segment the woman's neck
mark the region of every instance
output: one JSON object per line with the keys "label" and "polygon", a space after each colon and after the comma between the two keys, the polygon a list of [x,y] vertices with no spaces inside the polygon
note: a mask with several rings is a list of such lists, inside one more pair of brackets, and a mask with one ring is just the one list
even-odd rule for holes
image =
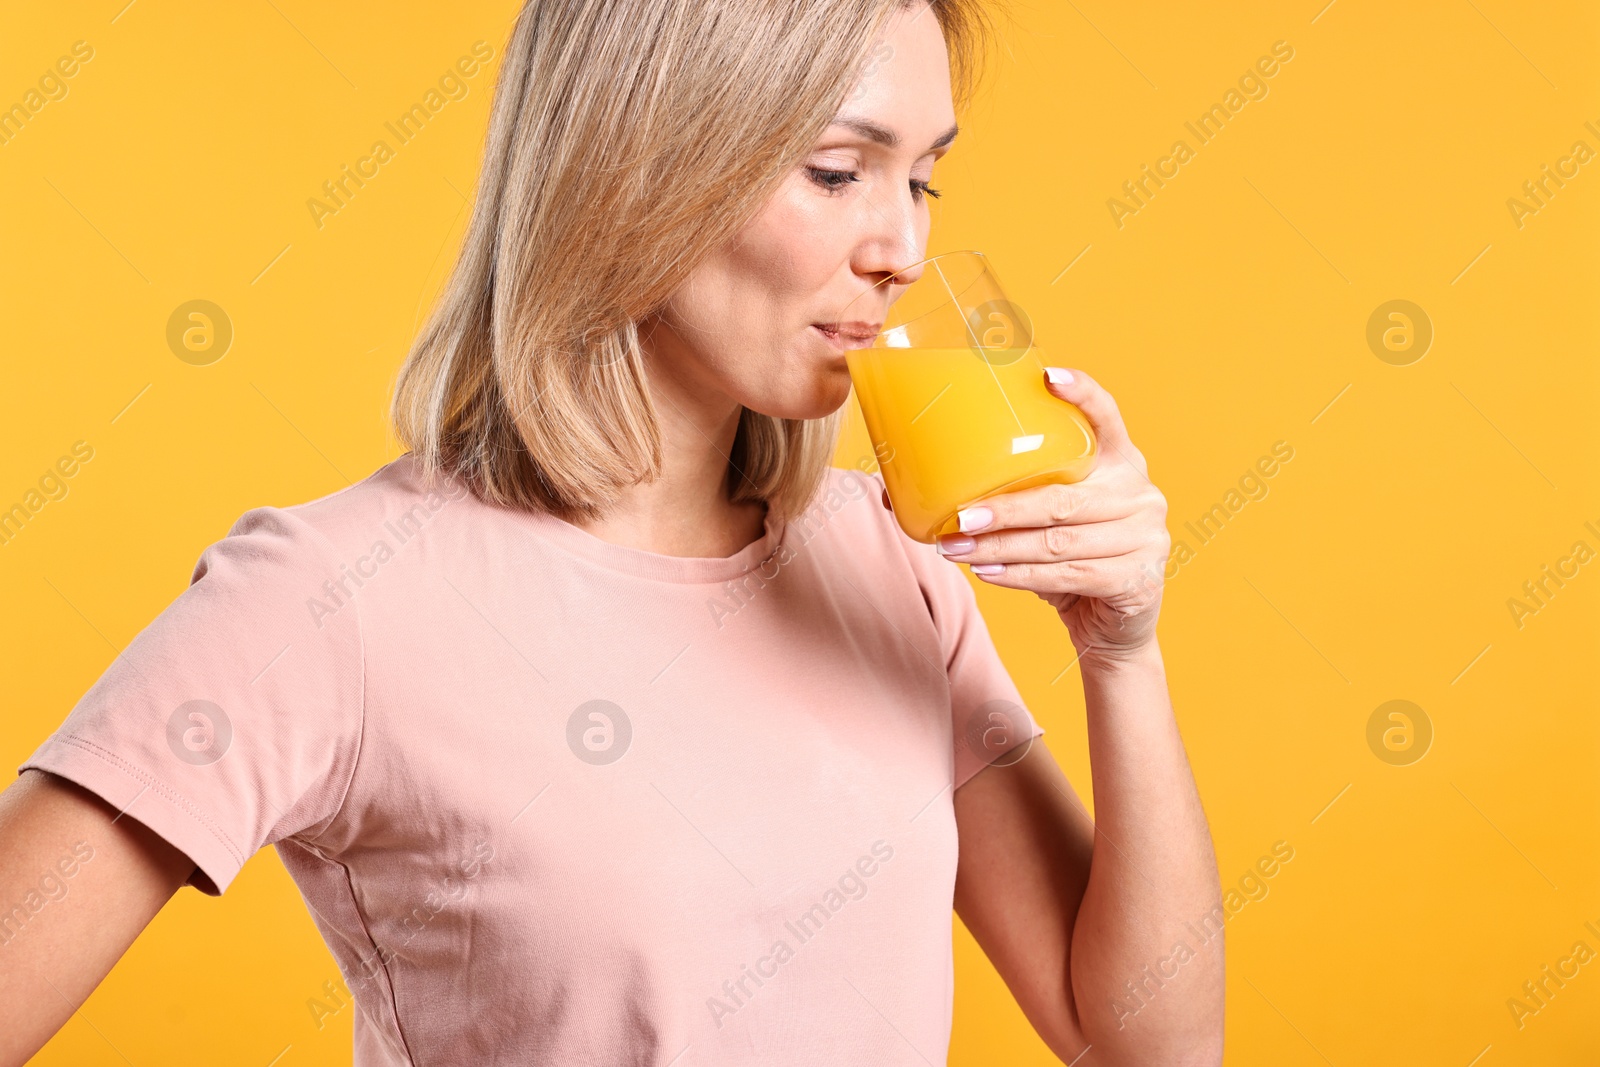
{"label": "woman's neck", "polygon": [[726,489],[729,460],[743,408],[725,396],[696,395],[696,390],[652,366],[651,386],[663,438],[663,471],[656,480],[631,486],[603,518],[577,522],[582,529],[608,542],[668,556],[721,558],[733,555],[764,535],[765,502],[730,503]]}

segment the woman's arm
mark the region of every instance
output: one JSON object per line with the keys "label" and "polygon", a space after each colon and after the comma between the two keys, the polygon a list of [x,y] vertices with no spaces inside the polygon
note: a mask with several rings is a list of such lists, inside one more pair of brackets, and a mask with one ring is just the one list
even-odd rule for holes
{"label": "woman's arm", "polygon": [[1013,766],[987,768],[955,793],[960,840],[957,907],[1053,1051],[1069,1064],[1091,1045],[1089,1064],[1196,1067],[1221,1064],[1223,1038],[1224,980],[1221,894],[1212,841],[1173,713],[1155,630],[1170,547],[1164,496],[1155,488],[1110,393],[1082,371],[1046,368],[1047,389],[1079,408],[1093,424],[1099,448],[1093,469],[1078,483],[1047,485],[991,498],[961,512],[967,536],[941,538],[942,551],[994,585],[1031,590],[1055,608],[1069,632],[1084,683],[1095,819],[1092,823],[1051,759],[1031,753]]}
{"label": "woman's arm", "polygon": [[22,1065],[60,1029],[195,868],[193,861],[131,816],[122,815],[96,795],[52,774],[30,768],[0,794],[0,1067]]}
{"label": "woman's arm", "polygon": [[1043,740],[1036,740],[1017,763],[986,767],[953,793],[960,850],[954,896],[955,910],[996,969],[1041,1040],[1065,1063],[1074,1063],[1091,1041],[1084,1033],[1073,993],[1071,945],[1091,869],[1096,829]]}
{"label": "woman's arm", "polygon": [[954,794],[960,842],[955,908],[1048,1046],[1067,1064],[1092,1045],[1082,1064],[1211,1067],[1222,1062],[1224,971],[1220,884],[1209,831],[1171,707],[1158,648],[1143,659],[1083,665],[1095,818],[1092,822],[1048,751],[1039,741],[1016,765],[987,767]]}

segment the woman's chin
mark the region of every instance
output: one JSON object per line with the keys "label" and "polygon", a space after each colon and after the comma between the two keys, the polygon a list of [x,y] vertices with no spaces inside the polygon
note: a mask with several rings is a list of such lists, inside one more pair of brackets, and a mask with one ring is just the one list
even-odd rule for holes
{"label": "woman's chin", "polygon": [[836,371],[828,367],[821,368],[819,375],[811,381],[804,396],[792,392],[780,397],[768,398],[766,402],[744,404],[751,410],[777,418],[814,420],[829,416],[845,404],[850,394],[851,382],[847,370],[842,367]]}

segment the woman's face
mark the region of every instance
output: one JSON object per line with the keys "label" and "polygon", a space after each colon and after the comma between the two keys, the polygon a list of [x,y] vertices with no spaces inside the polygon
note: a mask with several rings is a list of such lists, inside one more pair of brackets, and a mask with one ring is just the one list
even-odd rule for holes
{"label": "woman's face", "polygon": [[[848,397],[850,383],[842,346],[859,347],[869,342],[887,306],[876,296],[850,310],[869,320],[866,338],[833,340],[816,324],[834,323],[851,300],[894,272],[925,259],[930,222],[928,183],[956,131],[948,56],[937,18],[925,3],[897,12],[868,58],[857,86],[847,97],[834,122],[740,237],[700,264],[667,305],[649,343],[656,358],[653,373],[668,373],[693,396],[722,396],[762,414],[790,418],[820,418],[839,408]],[[896,281],[895,293],[918,277],[920,269]]]}

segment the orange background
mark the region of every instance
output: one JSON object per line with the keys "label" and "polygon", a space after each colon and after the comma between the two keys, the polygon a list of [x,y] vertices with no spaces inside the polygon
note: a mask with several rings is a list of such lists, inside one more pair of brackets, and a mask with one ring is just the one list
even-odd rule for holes
{"label": "orange background", "polygon": [[[1598,165],[1560,164],[1579,140],[1600,151],[1596,9],[1572,2],[1113,4],[1043,0],[1017,9],[957,148],[938,168],[932,252],[977,246],[990,254],[1052,361],[1089,371],[1113,392],[1168,504],[1176,553],[1160,629],[1175,704],[1230,888],[1281,841],[1294,853],[1228,921],[1228,1064],[1572,1064],[1600,1058],[1600,964],[1591,963],[1519,1027],[1506,1002],[1600,927],[1594,674],[1600,582],[1595,436]],[[392,377],[461,237],[512,3],[403,4],[353,11],[293,0],[236,5],[33,5],[0,16],[0,107],[19,100],[80,40],[94,52],[0,152],[0,194],[10,206],[2,271],[8,388],[0,394],[0,505],[10,507],[81,440],[94,454],[0,555],[8,702],[0,742],[13,767],[24,760],[128,641],[183,589],[199,552],[251,506],[296,504],[345,486],[399,453],[383,419]],[[259,853],[222,900],[182,890],[36,1063],[339,1064],[350,1060],[350,1009],[317,1024],[306,1003],[339,974],[274,852]],[[1081,688],[1064,629],[1036,597],[978,584],[979,599],[1001,652],[1066,771],[1090,803]],[[959,923],[953,1064],[1055,1063]],[[481,39],[495,58],[320,229],[305,205]],[[172,311],[194,298],[217,303],[235,332],[227,356],[203,368],[176,359],[165,338]],[[1186,129],[1281,40],[1294,50],[1208,144]],[[1368,345],[1375,310],[1408,300],[1432,328],[1428,349]],[[1122,190],[1182,138],[1194,153],[1141,205]],[[1507,206],[1549,164],[1573,175],[1532,214]],[[1410,701],[1411,749],[1399,733],[1369,743],[1369,721],[1390,700]],[[836,464],[848,467],[871,451],[854,404]],[[1549,564],[1572,575],[1536,603],[1523,591]],[[1279,441],[1293,451],[1267,478],[1248,475]],[[1208,513],[1222,517],[1203,541],[1187,528]]]}

